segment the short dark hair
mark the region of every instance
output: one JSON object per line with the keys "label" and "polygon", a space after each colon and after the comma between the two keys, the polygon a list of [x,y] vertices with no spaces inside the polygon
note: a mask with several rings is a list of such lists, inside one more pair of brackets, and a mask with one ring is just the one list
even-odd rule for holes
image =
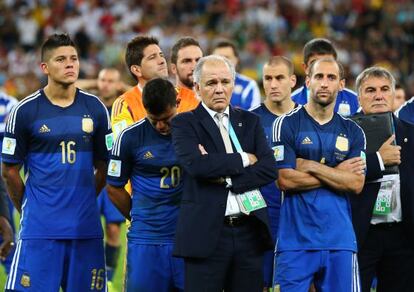
{"label": "short dark hair", "polygon": [[309,69],[308,78],[312,77],[313,71],[317,63],[321,63],[325,62],[330,63],[336,63],[338,67],[339,73],[339,78],[340,80],[344,79],[344,69],[341,63],[336,60],[337,59],[329,58],[328,57],[326,58],[320,59],[310,64]]}
{"label": "short dark hair", "polygon": [[238,58],[240,58],[239,57],[236,45],[231,41],[229,40],[224,39],[217,41],[213,46],[212,52],[213,51],[218,48],[222,48],[231,47],[235,56]]}
{"label": "short dark hair", "polygon": [[195,39],[191,37],[182,37],[184,38],[180,38],[174,45],[171,50],[171,55],[170,60],[172,64],[177,64],[178,56],[178,52],[183,48],[190,46],[196,46],[200,48],[201,49],[199,42]]}
{"label": "short dark hair", "polygon": [[142,60],[144,56],[144,49],[150,45],[154,44],[155,45],[159,45],[159,42],[157,38],[151,36],[141,35],[134,38],[129,42],[128,42],[126,51],[125,56],[125,61],[128,68],[128,69],[135,80],[138,78],[133,74],[132,75],[131,69],[130,69],[132,65],[141,65]]}
{"label": "short dark hair", "polygon": [[311,57],[315,55],[332,55],[336,61],[337,57],[337,53],[332,43],[328,39],[322,38],[315,38],[306,43],[303,50],[304,62],[307,65],[308,62]]}
{"label": "short dark hair", "polygon": [[71,46],[75,48],[77,51],[77,47],[68,34],[64,33],[65,34],[54,34],[48,37],[41,47],[41,61],[44,62],[48,59],[47,54],[51,51],[59,47],[66,46]]}
{"label": "short dark hair", "polygon": [[292,75],[294,74],[294,66],[291,60],[288,58],[284,56],[272,56],[266,63],[265,65],[272,66],[274,66],[280,64],[284,64],[288,69],[289,74]]}
{"label": "short dark hair", "polygon": [[143,88],[142,99],[144,107],[146,111],[154,115],[159,115],[165,112],[168,108],[173,107],[177,105],[177,99],[176,101],[177,92],[174,86],[171,82],[166,79],[162,78],[154,78],[147,82]]}

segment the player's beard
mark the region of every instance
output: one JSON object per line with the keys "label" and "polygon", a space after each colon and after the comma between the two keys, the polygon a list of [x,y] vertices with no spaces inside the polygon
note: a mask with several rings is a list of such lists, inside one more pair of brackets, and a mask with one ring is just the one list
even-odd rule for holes
{"label": "player's beard", "polygon": [[180,75],[180,80],[182,84],[183,84],[187,87],[191,89],[194,87],[194,83],[191,77],[187,76],[185,78],[181,78],[181,77]]}
{"label": "player's beard", "polygon": [[314,97],[315,104],[316,103],[320,105],[320,106],[325,107],[330,105],[335,102],[338,93],[337,91],[335,92],[330,92],[329,97],[330,98],[319,98],[318,96],[318,92],[315,92]]}

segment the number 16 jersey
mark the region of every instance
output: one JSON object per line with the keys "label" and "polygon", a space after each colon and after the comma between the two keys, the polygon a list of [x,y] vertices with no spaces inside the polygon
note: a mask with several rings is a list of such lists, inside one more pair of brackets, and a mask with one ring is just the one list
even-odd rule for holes
{"label": "number 16 jersey", "polygon": [[102,230],[96,200],[96,190],[94,172],[94,160],[107,161],[111,138],[109,116],[105,106],[94,96],[77,89],[73,103],[65,108],[52,104],[42,89],[24,99],[15,107],[9,116],[5,131],[5,137],[3,141],[2,156],[3,162],[13,164],[24,164],[27,177],[22,203],[21,226],[21,239],[75,239],[102,238]]}

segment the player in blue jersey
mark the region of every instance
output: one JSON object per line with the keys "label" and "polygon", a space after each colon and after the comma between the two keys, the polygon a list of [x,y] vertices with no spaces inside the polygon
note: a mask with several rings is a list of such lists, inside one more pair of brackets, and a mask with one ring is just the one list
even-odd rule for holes
{"label": "player in blue jersey", "polygon": [[335,95],[344,87],[343,72],[339,63],[332,59],[320,59],[311,65],[305,82],[310,91],[310,99],[307,105],[299,107],[289,113],[278,118],[273,125],[273,139],[277,164],[279,171],[278,186],[283,192],[275,265],[275,288],[285,292],[294,291],[308,291],[310,285],[313,281],[318,291],[358,291],[359,285],[356,261],[356,240],[351,221],[348,194],[361,192],[364,182],[365,162],[363,158],[365,149],[365,137],[363,131],[354,122],[334,113]]}
{"label": "player in blue jersey", "polygon": [[[12,227],[12,231],[11,236],[7,231],[5,234],[6,240],[1,239],[0,241],[2,246],[4,246],[7,250],[11,249],[7,256],[0,254],[1,258],[1,262],[5,268],[6,273],[8,274],[10,270],[12,259],[14,252],[13,245],[14,247],[13,234],[15,227],[13,221],[13,213],[14,209],[10,199],[7,194],[6,187],[3,180],[0,180],[0,190],[1,196],[6,198],[7,209],[9,213],[7,217],[9,221],[8,225]],[[4,135],[4,131],[6,123],[7,118],[13,107],[17,104],[17,100],[13,97],[8,95],[2,91],[0,91],[0,147],[2,144]]]}
{"label": "player in blue jersey", "polygon": [[[176,224],[182,190],[182,170],[177,161],[172,143],[170,121],[176,115],[177,107],[176,90],[170,82],[161,78],[156,78],[148,82],[144,87],[142,100],[147,113],[147,117],[130,126],[121,132],[113,148],[108,170],[107,187],[110,198],[121,212],[131,223],[128,234],[127,271],[125,283],[126,291],[148,291],[167,292],[176,290],[183,291],[184,279],[184,264],[182,259],[173,258],[172,253]],[[132,196],[123,188],[130,178],[132,186]]]}
{"label": "player in blue jersey", "polygon": [[[108,282],[112,281],[117,265],[120,252],[120,248],[121,244],[120,239],[121,227],[121,223],[125,222],[125,218],[113,204],[109,198],[106,188],[103,188],[98,197],[98,207],[105,220],[105,231],[106,235],[105,248],[105,257],[107,277]],[[106,107],[110,114],[112,107],[114,100],[119,96],[118,92],[122,85],[120,73],[116,68],[105,68],[99,71],[97,82],[98,95],[102,102]]]}
{"label": "player in blue jersey", "polygon": [[409,123],[414,124],[414,97],[411,97],[409,100],[404,103],[403,104],[400,108],[395,111],[395,115],[400,119]]}
{"label": "player in blue jersey", "polygon": [[[302,65],[306,75],[308,75],[310,65],[316,60],[323,58],[329,57],[337,59],[337,53],[333,45],[329,40],[321,38],[315,38],[304,45],[303,55],[304,61]],[[357,95],[354,91],[343,87],[338,93],[336,100],[334,111],[345,117],[350,116],[356,113],[359,107]],[[292,100],[299,104],[304,105],[310,100],[309,90],[306,84],[305,84],[292,93]]]}
{"label": "player in blue jersey", "polygon": [[[260,90],[258,86],[256,81],[246,76],[239,73],[236,73],[234,88],[230,102],[233,107],[241,108],[247,110],[257,107],[261,101],[261,97]],[[228,40],[221,40],[215,44],[212,54],[219,55],[225,57],[231,61],[236,68],[239,61],[238,52],[235,44]]]}
{"label": "player in blue jersey", "polygon": [[[108,148],[112,147],[109,116],[105,107],[97,97],[77,89],[74,84],[79,75],[79,66],[78,53],[72,40],[65,34],[54,34],[46,40],[41,49],[41,69],[48,78],[47,86],[24,99],[12,110],[7,122],[2,150],[2,168],[9,194],[16,208],[21,214],[21,231],[10,273],[6,285],[6,291],[59,291],[59,286],[65,291],[105,291],[106,285],[103,237],[96,197],[105,182]],[[25,183],[20,176],[19,172],[23,164],[27,173],[27,179]]]}
{"label": "player in blue jersey", "polygon": [[[263,103],[252,111],[260,116],[261,122],[264,128],[267,140],[271,146],[272,128],[273,122],[277,117],[293,110],[297,106],[290,98],[292,89],[296,83],[296,78],[293,65],[291,61],[285,57],[279,56],[273,56],[265,64],[263,68],[263,86],[266,98]],[[260,189],[267,203],[267,208],[269,216],[272,235],[275,243],[276,241],[279,220],[279,215],[281,200],[281,193],[274,182],[265,186]],[[266,251],[264,259],[264,285],[267,289],[272,286],[273,270],[273,265],[274,251]]]}

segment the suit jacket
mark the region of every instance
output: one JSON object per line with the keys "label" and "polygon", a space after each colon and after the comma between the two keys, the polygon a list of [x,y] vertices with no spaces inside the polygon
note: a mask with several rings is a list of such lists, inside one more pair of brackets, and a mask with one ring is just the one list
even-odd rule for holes
{"label": "suit jacket", "polygon": [[[394,116],[394,121],[396,133],[396,141],[397,145],[401,146],[401,163],[399,167],[401,188],[400,191],[402,210],[402,221],[408,237],[413,238],[414,230],[414,185],[413,181],[414,169],[414,126],[399,119]],[[367,154],[367,168],[366,181],[363,189],[360,194],[351,197],[352,215],[353,223],[359,248],[363,245],[368,232],[375,204],[381,183],[368,183],[371,181],[381,178],[383,176],[376,153]]]}
{"label": "suit jacket", "polygon": [[[174,252],[175,256],[203,258],[207,257],[214,251],[217,244],[224,219],[228,192],[223,178],[229,176],[232,180],[232,192],[241,193],[269,183],[277,178],[276,162],[266,140],[263,129],[258,116],[246,111],[230,107],[229,118],[244,152],[256,154],[258,161],[252,166],[243,168],[242,160],[239,153],[227,154],[218,127],[212,118],[201,104],[195,110],[180,114],[172,120],[172,130],[173,142],[178,159],[184,170],[184,187],[182,200],[178,218]],[[261,237],[257,239],[262,243],[264,249],[273,249],[266,209],[261,209],[249,214],[260,220],[260,231]],[[208,154],[203,156],[198,148],[199,144],[203,145]]]}

